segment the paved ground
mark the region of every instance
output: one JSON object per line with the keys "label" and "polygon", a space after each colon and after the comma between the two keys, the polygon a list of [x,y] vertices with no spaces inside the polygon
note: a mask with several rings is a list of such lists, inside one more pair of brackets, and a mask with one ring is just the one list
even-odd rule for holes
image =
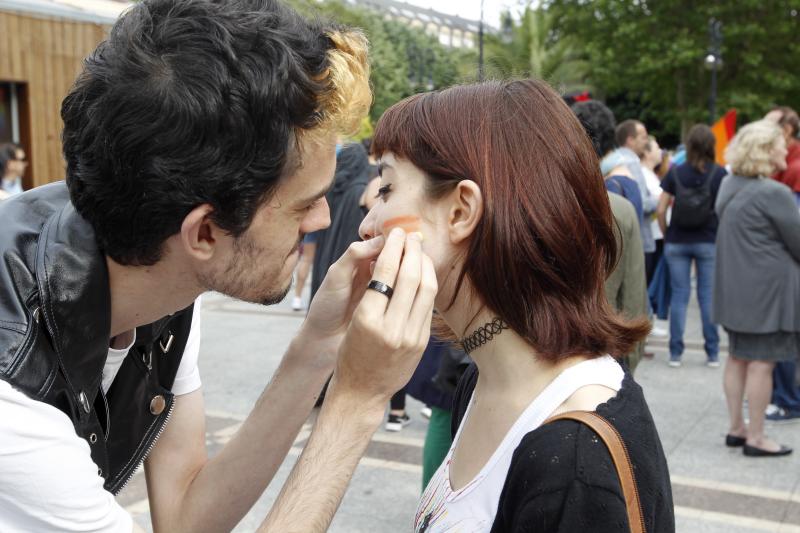
{"label": "paved ground", "polygon": [[[656,354],[655,359],[642,361],[635,378],[642,385],[659,430],[671,470],[678,533],[800,532],[800,452],[784,458],[752,459],[724,446],[727,418],[721,382],[722,369],[705,368],[697,309],[692,304],[686,336],[688,349],[681,369],[667,367],[666,339],[651,339],[650,346]],[[303,314],[291,312],[287,302],[270,308],[261,308],[210,294],[203,297],[203,333],[200,362],[208,413],[208,446],[213,455],[230,438],[268,381],[292,335],[299,328]],[[411,531],[411,522],[420,490],[422,444],[427,423],[419,414],[420,404],[409,397],[408,408],[414,422],[399,434],[379,430],[361,463],[330,531],[337,533],[374,533]],[[243,532],[254,531],[267,512],[309,433],[307,424],[277,476],[250,514],[235,529]],[[119,498],[141,525],[150,530],[143,474],[137,474]],[[768,425],[768,432],[779,441],[800,448],[799,425]]]}

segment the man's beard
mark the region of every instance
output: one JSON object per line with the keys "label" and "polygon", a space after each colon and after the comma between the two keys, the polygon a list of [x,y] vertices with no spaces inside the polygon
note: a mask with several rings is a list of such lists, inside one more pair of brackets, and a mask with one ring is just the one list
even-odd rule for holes
{"label": "man's beard", "polygon": [[253,303],[257,303],[265,306],[274,305],[280,303],[284,299],[291,289],[291,280],[283,289],[278,291],[274,291],[268,294],[259,302],[250,302]]}
{"label": "man's beard", "polygon": [[264,256],[249,237],[244,235],[234,240],[234,252],[233,256],[225,268],[220,272],[215,272],[202,276],[200,281],[206,289],[215,291],[246,302],[263,305],[273,305],[281,302],[291,289],[291,277],[285,287],[272,288],[265,293],[255,292],[259,287],[258,282],[268,282],[266,276],[254,281],[254,272],[258,272],[258,258]]}

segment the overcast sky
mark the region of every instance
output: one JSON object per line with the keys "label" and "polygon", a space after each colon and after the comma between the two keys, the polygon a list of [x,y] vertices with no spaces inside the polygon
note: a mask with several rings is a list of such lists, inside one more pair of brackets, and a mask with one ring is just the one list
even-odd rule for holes
{"label": "overcast sky", "polygon": [[[469,19],[476,20],[480,20],[480,8],[481,0],[403,0],[409,3],[423,7],[428,7],[441,12],[460,16]],[[518,0],[484,0],[484,20],[488,23],[495,27],[499,26],[500,13],[506,8],[516,7],[519,3]]]}

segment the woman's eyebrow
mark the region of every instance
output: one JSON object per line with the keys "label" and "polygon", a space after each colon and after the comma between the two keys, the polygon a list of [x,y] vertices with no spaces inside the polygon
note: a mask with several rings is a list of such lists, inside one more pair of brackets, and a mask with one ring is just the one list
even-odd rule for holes
{"label": "woman's eyebrow", "polygon": [[378,165],[378,176],[382,176],[384,170],[386,169],[390,169],[394,170],[394,169],[391,164],[381,161]]}

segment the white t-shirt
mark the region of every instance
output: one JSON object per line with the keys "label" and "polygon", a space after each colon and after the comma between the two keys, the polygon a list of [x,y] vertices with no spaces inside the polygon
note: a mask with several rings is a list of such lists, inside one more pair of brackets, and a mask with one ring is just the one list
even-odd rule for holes
{"label": "white t-shirt", "polygon": [[496,515],[500,497],[508,472],[514,451],[527,433],[536,429],[565,401],[580,388],[589,385],[602,385],[616,391],[620,390],[624,376],[623,368],[609,355],[582,362],[563,371],[537,396],[515,422],[498,447],[474,479],[458,490],[453,490],[450,481],[450,463],[465,423],[470,414],[473,397],[470,401],[452,445],[442,464],[431,479],[421,499],[415,516],[414,531],[418,533],[482,533],[490,531]]}
{"label": "white t-shirt", "polygon": [[[133,526],[132,518],[103,487],[104,481],[91,458],[89,446],[85,440],[77,436],[71,420],[60,410],[48,404],[33,400],[4,381],[0,379],[0,532],[130,532]],[[200,302],[198,298],[193,315],[190,332],[171,392],[177,395],[187,394],[201,387],[198,363],[200,332]],[[130,348],[120,350],[109,349],[108,356],[103,372],[103,389],[107,391]]]}

